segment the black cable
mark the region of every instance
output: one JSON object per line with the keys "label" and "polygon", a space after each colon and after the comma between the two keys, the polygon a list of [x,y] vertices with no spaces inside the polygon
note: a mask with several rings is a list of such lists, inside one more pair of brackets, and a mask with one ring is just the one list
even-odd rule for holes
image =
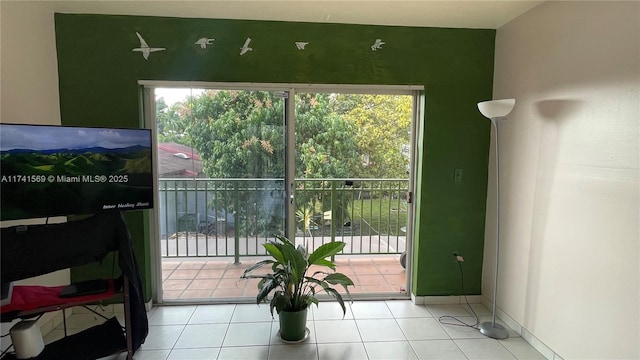
{"label": "black cable", "polygon": [[[464,327],[468,327],[476,329],[480,329],[479,328],[480,321],[478,316],[473,309],[469,303],[464,288],[464,275],[462,266],[461,261],[457,260],[461,276],[461,283],[462,293],[465,299],[465,301],[470,310],[473,315],[475,320],[475,324],[468,324],[463,321],[459,319],[455,316],[447,315],[440,316],[438,319],[439,323],[446,325],[459,326]],[[452,319],[458,323],[445,322],[444,319]]]}

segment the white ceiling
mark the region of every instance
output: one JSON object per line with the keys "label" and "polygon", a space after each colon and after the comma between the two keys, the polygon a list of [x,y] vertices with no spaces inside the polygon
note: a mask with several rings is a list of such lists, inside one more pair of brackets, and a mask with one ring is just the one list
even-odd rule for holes
{"label": "white ceiling", "polygon": [[105,14],[140,15],[203,18],[236,19],[336,23],[462,28],[483,28],[496,29],[544,1],[506,0],[493,1],[481,0],[451,0],[447,1],[425,0],[406,1],[402,0],[345,0],[341,1],[327,0],[211,0],[171,1],[137,0],[104,1],[94,0],[71,0],[65,1],[55,0],[40,3],[58,12]]}

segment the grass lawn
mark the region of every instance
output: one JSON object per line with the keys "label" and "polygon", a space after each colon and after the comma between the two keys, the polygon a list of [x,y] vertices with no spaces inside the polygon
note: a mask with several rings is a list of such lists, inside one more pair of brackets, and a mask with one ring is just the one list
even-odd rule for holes
{"label": "grass lawn", "polygon": [[351,217],[352,225],[359,225],[363,235],[372,235],[376,234],[393,235],[405,235],[407,223],[407,206],[403,199],[387,199],[366,199],[354,200],[349,204],[348,211]]}
{"label": "grass lawn", "polygon": [[[349,201],[347,207],[345,215],[333,223],[343,225],[349,225],[336,227],[336,234],[367,235],[395,235],[402,236],[406,234],[407,218],[407,206],[404,200],[386,198],[384,199],[356,199]],[[330,231],[330,211],[326,211],[321,214],[319,210],[315,210],[313,219],[315,235],[320,235],[327,236]]]}

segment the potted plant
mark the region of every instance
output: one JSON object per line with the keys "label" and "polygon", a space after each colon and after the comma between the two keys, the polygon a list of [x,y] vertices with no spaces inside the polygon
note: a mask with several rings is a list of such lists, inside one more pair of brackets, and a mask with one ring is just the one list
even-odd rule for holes
{"label": "potted plant", "polygon": [[[323,244],[310,254],[304,246],[297,246],[285,237],[279,236],[263,245],[272,259],[262,260],[246,269],[240,279],[248,279],[255,278],[259,279],[256,303],[268,302],[266,298],[270,296],[270,311],[273,317],[274,308],[279,315],[281,339],[288,342],[296,342],[305,340],[308,334],[306,329],[307,309],[312,304],[318,305],[317,293],[325,292],[337,300],[346,315],[346,309],[342,295],[331,286],[338,285],[342,286],[349,296],[348,286],[354,286],[353,281],[346,275],[335,272],[336,265],[329,258],[341,251],[346,246],[344,242],[339,241]],[[309,268],[313,265],[325,266],[335,271],[332,272],[319,270],[308,275]],[[271,271],[267,273],[256,273],[257,269],[270,265]]]}

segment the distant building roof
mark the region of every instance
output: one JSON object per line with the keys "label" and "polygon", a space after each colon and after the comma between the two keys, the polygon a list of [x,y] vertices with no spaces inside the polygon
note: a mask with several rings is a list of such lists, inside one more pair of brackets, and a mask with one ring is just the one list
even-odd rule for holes
{"label": "distant building roof", "polygon": [[160,178],[173,177],[204,177],[202,166],[202,162],[199,155],[195,149],[187,146],[170,142],[172,143],[159,143],[157,148],[158,150],[158,172]]}

